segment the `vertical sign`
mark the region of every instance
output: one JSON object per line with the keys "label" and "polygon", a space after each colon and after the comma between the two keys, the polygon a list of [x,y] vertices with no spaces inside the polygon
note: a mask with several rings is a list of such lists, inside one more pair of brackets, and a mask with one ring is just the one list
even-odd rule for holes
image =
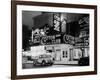
{"label": "vertical sign", "polygon": [[60,26],[61,22],[61,18],[60,20],[61,16],[61,14],[59,13],[54,13],[53,15],[54,21],[53,19],[54,29],[55,31],[59,31],[60,33],[60,28],[61,24]]}

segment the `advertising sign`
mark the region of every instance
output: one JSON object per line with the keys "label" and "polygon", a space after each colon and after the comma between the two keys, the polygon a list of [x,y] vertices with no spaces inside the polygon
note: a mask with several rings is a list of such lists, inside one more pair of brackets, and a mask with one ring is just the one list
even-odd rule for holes
{"label": "advertising sign", "polygon": [[57,35],[44,36],[38,36],[40,35],[36,36],[38,35],[33,36],[33,46],[37,44],[38,45],[45,45],[58,44],[66,43],[67,44],[74,44],[74,37],[70,36],[71,35],[61,34],[55,34]]}
{"label": "advertising sign", "polygon": [[55,13],[54,16],[53,25],[54,23],[54,30],[59,31],[60,31],[60,27],[61,19],[60,21],[61,14],[59,13]]}

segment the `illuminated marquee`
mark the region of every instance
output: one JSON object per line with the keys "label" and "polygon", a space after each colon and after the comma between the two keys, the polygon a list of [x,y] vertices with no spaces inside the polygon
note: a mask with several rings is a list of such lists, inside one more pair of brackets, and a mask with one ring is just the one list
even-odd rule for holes
{"label": "illuminated marquee", "polygon": [[61,22],[61,21],[60,17],[61,19],[61,14],[60,13],[56,13],[52,16],[54,16],[53,25],[54,23],[54,30],[59,31],[60,31],[60,28],[61,24],[60,26]]}
{"label": "illuminated marquee", "polygon": [[66,33],[63,37],[64,42],[70,44],[74,44],[74,37],[73,37],[69,35],[66,35]]}
{"label": "illuminated marquee", "polygon": [[33,44],[44,45],[58,44],[64,43],[69,44],[74,44],[74,37],[70,36],[71,35],[61,34],[56,34],[58,35],[45,36],[34,36],[33,39]]}

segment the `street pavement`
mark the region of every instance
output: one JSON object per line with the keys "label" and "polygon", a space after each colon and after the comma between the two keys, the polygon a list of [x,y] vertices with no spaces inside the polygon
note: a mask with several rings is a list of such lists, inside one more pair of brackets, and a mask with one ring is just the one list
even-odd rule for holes
{"label": "street pavement", "polygon": [[68,64],[64,65],[58,65],[52,64],[54,65],[48,65],[44,66],[38,65],[35,66],[31,63],[26,63],[24,64],[23,65],[23,69],[36,68],[52,68],[65,67],[75,67],[72,65],[66,65]]}

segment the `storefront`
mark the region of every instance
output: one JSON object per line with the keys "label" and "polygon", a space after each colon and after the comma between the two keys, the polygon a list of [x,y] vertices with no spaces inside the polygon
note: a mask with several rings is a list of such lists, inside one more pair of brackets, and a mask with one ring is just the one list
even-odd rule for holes
{"label": "storefront", "polygon": [[51,54],[53,57],[55,61],[66,61],[66,63],[69,61],[74,61],[74,46],[69,44],[57,44],[55,45],[50,45],[36,46],[32,46],[31,48],[32,56],[34,56],[39,54],[48,53],[46,54],[50,53],[51,53]]}
{"label": "storefront", "polygon": [[73,51],[74,48],[73,45],[67,44],[59,44],[55,45],[47,45],[46,48],[47,51],[51,51],[51,55],[52,53],[55,59],[55,61],[72,61],[73,59],[73,54],[74,56]]}
{"label": "storefront", "polygon": [[[80,48],[76,48],[75,46],[68,44],[60,44],[56,45],[47,45],[46,48],[47,51],[51,51],[51,55],[52,53],[53,55],[54,56],[56,61],[78,61],[81,57],[82,59],[82,50]],[[86,49],[86,51],[87,51],[87,50]]]}

